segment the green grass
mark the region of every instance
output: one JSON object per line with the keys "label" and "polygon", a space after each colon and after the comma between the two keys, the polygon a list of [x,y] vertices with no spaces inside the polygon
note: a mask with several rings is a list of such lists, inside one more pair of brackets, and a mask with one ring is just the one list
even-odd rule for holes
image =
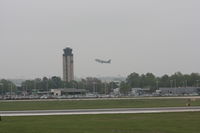
{"label": "green grass", "polygon": [[97,115],[75,115],[67,116],[69,115],[61,116],[38,116],[16,117],[3,117],[0,123],[0,133],[200,133],[200,112],[190,112],[186,113],[169,113],[147,114],[119,114]]}
{"label": "green grass", "polygon": [[[85,109],[112,108],[134,108],[153,107],[177,107],[186,106],[187,100],[189,99],[141,99],[143,100],[136,99],[138,100],[132,99],[124,99],[122,100],[82,100],[76,101],[78,100],[64,101],[22,101],[8,102],[4,102],[0,101],[0,111],[5,111],[24,110],[50,110],[55,109],[53,110],[60,109]],[[193,106],[200,106],[200,99],[197,100],[190,103]]]}

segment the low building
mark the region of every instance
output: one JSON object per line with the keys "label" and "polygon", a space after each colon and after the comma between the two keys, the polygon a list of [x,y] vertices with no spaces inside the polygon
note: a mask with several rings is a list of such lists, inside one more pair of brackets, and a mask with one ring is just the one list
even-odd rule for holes
{"label": "low building", "polygon": [[139,88],[132,88],[131,91],[131,95],[136,96],[142,95],[141,94],[141,90],[143,89]]}
{"label": "low building", "polygon": [[147,95],[151,94],[150,89],[151,88],[131,88],[131,96],[136,96]]}
{"label": "low building", "polygon": [[159,90],[155,91],[161,95],[198,95],[200,92],[200,88],[196,87],[182,87],[178,88],[159,88]]}
{"label": "low building", "polygon": [[62,96],[65,95],[63,96],[74,95],[85,95],[87,91],[85,89],[81,89],[69,88],[61,88],[59,89],[51,89],[51,93],[55,96]]}
{"label": "low building", "polygon": [[113,90],[113,94],[118,96],[119,94],[120,96],[120,88],[116,88],[114,89]]}

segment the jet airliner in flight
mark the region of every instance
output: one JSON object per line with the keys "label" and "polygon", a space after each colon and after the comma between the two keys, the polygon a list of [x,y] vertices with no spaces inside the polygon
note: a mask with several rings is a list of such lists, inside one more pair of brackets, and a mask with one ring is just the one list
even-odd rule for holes
{"label": "jet airliner in flight", "polygon": [[96,62],[103,64],[110,64],[111,63],[111,59],[107,61],[99,59],[95,59]]}

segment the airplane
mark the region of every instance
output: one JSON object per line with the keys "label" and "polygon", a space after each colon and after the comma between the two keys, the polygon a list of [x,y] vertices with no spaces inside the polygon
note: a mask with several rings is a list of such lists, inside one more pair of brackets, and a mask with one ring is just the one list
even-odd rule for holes
{"label": "airplane", "polygon": [[106,64],[110,64],[111,63],[111,59],[107,61],[99,59],[95,59],[96,62],[103,64],[105,63]]}

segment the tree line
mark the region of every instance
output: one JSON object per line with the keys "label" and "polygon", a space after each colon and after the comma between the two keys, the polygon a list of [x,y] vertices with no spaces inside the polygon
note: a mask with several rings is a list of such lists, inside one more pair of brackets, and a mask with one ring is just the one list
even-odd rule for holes
{"label": "tree line", "polygon": [[135,72],[134,72],[127,76],[127,77],[125,81],[123,81],[119,84],[115,82],[104,82],[98,79],[99,78],[90,77],[83,79],[79,81],[64,82],[60,77],[54,76],[50,78],[45,77],[41,78],[37,78],[32,80],[27,80],[23,82],[22,81],[21,87],[14,86],[16,85],[10,81],[4,79],[0,80],[0,94],[5,94],[12,91],[13,92],[20,92],[25,91],[29,93],[32,93],[33,91],[38,92],[50,91],[50,89],[63,88],[68,88],[85,89],[89,92],[94,93],[104,94],[108,94],[113,91],[114,88],[120,88],[120,92],[125,94],[129,92],[131,88],[149,88],[153,91],[159,88],[160,87],[195,87],[200,86],[200,73],[182,74],[181,72],[177,72],[171,75],[166,74],[160,77],[158,77],[151,73],[141,74],[139,74]]}
{"label": "tree line", "polygon": [[54,77],[49,78],[45,77],[41,79],[39,78],[32,80],[27,80],[22,83],[21,91],[22,90],[24,90],[30,93],[33,91],[40,91],[40,92],[44,91],[48,91],[52,89],[63,88],[72,88],[81,89],[85,89],[89,92],[94,93],[106,94],[110,93],[112,89],[117,87],[116,83],[115,82],[111,82],[107,83],[108,82],[103,82],[100,80],[96,78],[90,77],[83,79],[80,80],[82,81],[74,81],[66,82],[64,81],[59,77],[54,76]]}
{"label": "tree line", "polygon": [[160,87],[171,87],[169,88],[178,87],[199,87],[200,83],[200,75],[199,73],[183,74],[181,72],[177,72],[171,75],[168,75],[166,74],[160,77],[156,77],[155,75],[151,73],[141,74],[141,75],[137,73],[133,72],[127,77],[126,81],[120,83],[121,92],[126,93],[124,92],[131,91],[128,89],[133,88],[150,88],[152,91],[159,88]]}

